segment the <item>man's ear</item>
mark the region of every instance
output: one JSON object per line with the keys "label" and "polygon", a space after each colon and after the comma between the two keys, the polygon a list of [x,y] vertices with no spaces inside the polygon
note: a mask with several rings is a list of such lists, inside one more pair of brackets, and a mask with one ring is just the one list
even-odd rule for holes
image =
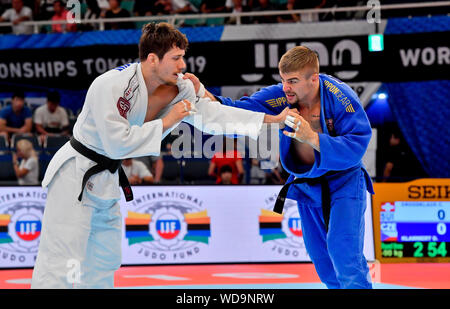
{"label": "man's ear", "polygon": [[311,81],[314,83],[318,81],[319,79],[319,74],[317,73],[313,73],[311,76]]}
{"label": "man's ear", "polygon": [[156,65],[159,64],[159,57],[154,53],[149,53],[147,57],[147,59],[148,63],[152,65]]}

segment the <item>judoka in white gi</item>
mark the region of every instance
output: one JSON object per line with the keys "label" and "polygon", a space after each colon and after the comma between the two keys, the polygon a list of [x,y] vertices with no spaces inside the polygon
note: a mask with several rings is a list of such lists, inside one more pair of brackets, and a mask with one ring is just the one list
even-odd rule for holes
{"label": "judoka in white gi", "polygon": [[[159,154],[162,139],[183,120],[197,126],[200,122],[194,121],[195,113],[203,116],[199,129],[204,130],[206,125],[213,123],[224,128],[232,123],[250,123],[254,129],[249,131],[238,125],[236,133],[256,138],[263,122],[283,122],[287,112],[272,116],[222,105],[196,93],[190,80],[182,78],[180,73],[186,67],[183,58],[188,44],[186,37],[167,23],[151,24],[144,26],[139,46],[140,63],[128,64],[105,73],[95,79],[88,90],[82,111],[78,118],[73,131],[74,138],[87,148],[113,160]],[[43,225],[38,254],[33,273],[32,288],[114,288],[114,273],[121,265],[121,235],[122,223],[119,205],[120,193],[118,171],[104,170],[91,176],[82,190],[82,180],[87,170],[97,164],[76,151],[68,142],[55,154],[48,167],[41,186],[48,187],[48,196],[43,219]]]}

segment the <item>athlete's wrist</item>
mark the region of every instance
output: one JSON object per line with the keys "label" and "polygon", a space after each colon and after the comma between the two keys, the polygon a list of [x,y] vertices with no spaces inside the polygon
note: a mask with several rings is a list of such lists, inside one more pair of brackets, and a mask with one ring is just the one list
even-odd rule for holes
{"label": "athlete's wrist", "polygon": [[307,143],[312,147],[319,152],[320,152],[320,143],[319,134],[316,132],[312,131],[311,137],[309,139],[308,137]]}

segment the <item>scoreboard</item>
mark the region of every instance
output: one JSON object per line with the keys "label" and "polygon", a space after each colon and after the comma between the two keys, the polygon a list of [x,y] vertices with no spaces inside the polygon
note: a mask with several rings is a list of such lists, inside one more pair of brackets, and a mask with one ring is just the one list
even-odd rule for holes
{"label": "scoreboard", "polygon": [[377,259],[383,262],[450,262],[450,179],[421,179],[406,183],[374,183],[375,193],[373,197],[375,250]]}

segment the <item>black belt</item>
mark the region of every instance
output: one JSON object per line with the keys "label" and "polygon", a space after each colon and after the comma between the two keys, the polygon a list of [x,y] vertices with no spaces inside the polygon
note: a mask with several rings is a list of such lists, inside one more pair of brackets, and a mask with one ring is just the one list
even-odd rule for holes
{"label": "black belt", "polygon": [[297,178],[283,186],[277,198],[273,211],[282,214],[286,197],[289,189],[291,185],[295,184],[306,183],[312,185],[320,183],[321,184],[322,202],[322,210],[324,219],[325,229],[328,233],[329,218],[330,220],[331,202],[330,191],[327,179],[326,179],[325,175],[328,175],[328,173],[318,178]]}
{"label": "black belt", "polygon": [[83,178],[81,190],[78,200],[81,201],[83,193],[84,188],[86,184],[90,177],[105,170],[109,170],[111,173],[115,173],[118,169],[119,173],[119,183],[122,188],[127,202],[133,200],[133,195],[132,190],[127,177],[121,165],[122,161],[120,160],[113,160],[105,156],[99,154],[86,147],[81,143],[73,137],[70,140],[71,146],[78,152],[89,159],[97,163],[97,165],[95,165],[89,169],[88,169]]}

